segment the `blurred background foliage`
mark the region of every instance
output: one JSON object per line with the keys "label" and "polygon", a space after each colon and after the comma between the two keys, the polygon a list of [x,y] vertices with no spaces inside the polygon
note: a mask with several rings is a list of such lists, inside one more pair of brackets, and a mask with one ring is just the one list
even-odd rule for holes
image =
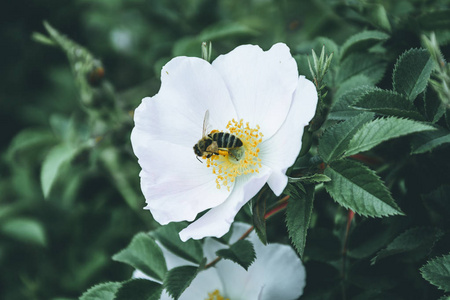
{"label": "blurred background foliage", "polygon": [[[132,112],[143,97],[155,94],[159,88],[159,73],[162,66],[173,57],[181,55],[200,56],[201,41],[213,41],[213,57],[231,50],[241,44],[257,44],[266,49],[276,42],[286,42],[294,55],[310,53],[313,47],[318,53],[322,45],[343,44],[350,36],[363,30],[378,30],[390,34],[383,53],[386,70],[377,86],[389,89],[396,58],[407,49],[420,46],[420,34],[435,31],[441,44],[444,56],[449,57],[449,34],[441,26],[419,18],[425,13],[450,8],[447,0],[356,1],[332,0],[297,1],[257,0],[250,1],[230,0],[112,0],[32,1],[18,0],[3,5],[0,14],[3,25],[0,29],[1,46],[0,115],[2,133],[0,137],[1,160],[0,165],[0,299],[74,299],[92,285],[106,281],[120,281],[129,278],[132,271],[129,267],[112,261],[110,257],[124,247],[135,233],[157,227],[149,212],[141,209],[145,203],[139,187],[139,167],[132,152],[129,137],[133,125]],[[401,216],[385,220],[361,218],[350,239],[350,255],[355,261],[348,276],[353,295],[376,297],[382,289],[391,290],[393,299],[401,295],[437,298],[441,293],[421,278],[417,270],[424,262],[409,264],[407,269],[397,261],[388,260],[371,268],[369,256],[384,246],[407,227]],[[316,200],[315,213],[305,252],[308,278],[305,297],[315,298],[318,290],[324,294],[333,295],[339,273],[332,265],[342,247],[340,238],[345,230],[347,213],[325,196]],[[436,176],[427,177],[443,167],[437,159],[432,162],[424,155],[399,166],[392,172],[381,172],[388,185],[392,182],[394,198],[402,205],[409,198],[412,205],[406,210],[410,224],[428,225],[432,223],[448,224],[448,219],[439,219],[438,211],[448,208],[448,187],[436,190]],[[70,65],[64,52],[58,47],[49,47],[30,38],[34,32],[47,33],[43,20],[83,47],[75,46],[82,52],[69,54]],[[283,217],[274,217],[268,229],[269,240],[288,242]],[[391,166],[403,144],[397,141],[380,150],[382,157],[390,157]],[[423,219],[424,204],[413,200],[424,194],[432,200],[427,207],[429,214]],[[89,69],[77,69],[77,59],[89,61]],[[308,67],[300,61],[300,73],[310,77]],[[390,181],[388,177],[401,174],[405,179],[401,182]],[[448,250],[448,237],[439,243]],[[392,271],[397,277],[392,280],[385,275]],[[363,291],[368,285],[374,285],[374,290]],[[447,181],[448,176],[442,176],[437,182]],[[367,273],[381,275],[376,280]],[[418,261],[408,256],[405,261]],[[424,177],[431,184],[423,184]]]}

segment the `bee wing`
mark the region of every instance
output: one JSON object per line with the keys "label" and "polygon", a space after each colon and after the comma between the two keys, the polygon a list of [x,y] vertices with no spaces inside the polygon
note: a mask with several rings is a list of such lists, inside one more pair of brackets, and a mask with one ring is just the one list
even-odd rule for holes
{"label": "bee wing", "polygon": [[206,110],[203,122],[203,126],[202,137],[205,137],[207,134],[207,129],[209,125],[209,110]]}

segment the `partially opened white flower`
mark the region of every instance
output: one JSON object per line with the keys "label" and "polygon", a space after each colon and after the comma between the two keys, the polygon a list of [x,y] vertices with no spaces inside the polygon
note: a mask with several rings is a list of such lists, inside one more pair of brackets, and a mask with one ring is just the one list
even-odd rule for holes
{"label": "partially opened white flower", "polygon": [[[280,195],[287,184],[286,170],[293,164],[300,150],[303,130],[314,115],[317,102],[317,93],[314,85],[303,76],[299,77],[296,63],[285,44],[279,43],[267,51],[251,44],[238,47],[226,55],[221,55],[211,64],[201,58],[187,57],[175,57],[162,68],[160,90],[154,97],[144,98],[135,112],[135,125],[131,137],[132,146],[141,166],[141,187],[147,203],[146,209],[150,210],[155,220],[164,225],[173,221],[193,221],[200,212],[211,209],[179,234],[184,241],[190,238],[198,239],[208,236],[220,237],[226,233],[240,208],[259,191],[266,182],[276,195]],[[209,129],[229,133],[242,140],[243,146],[228,155],[214,155],[209,158],[203,157],[200,163],[192,148],[202,138],[204,115],[209,110]]]}
{"label": "partially opened white flower", "polygon": [[[279,244],[273,244],[263,245],[253,231],[247,238],[254,244],[256,259],[247,271],[237,264],[228,260],[221,260],[214,267],[201,271],[179,298],[181,300],[217,300],[221,299],[238,300],[291,300],[296,299],[302,295],[306,277],[305,269],[296,253],[290,246]],[[227,247],[213,239],[207,238],[203,247],[204,254],[210,262],[216,257],[215,251]],[[161,246],[168,269],[183,265],[191,265],[193,264],[176,256]],[[251,226],[241,223],[235,223],[230,241],[232,244]],[[133,278],[143,278],[155,281],[137,269],[133,274]],[[166,300],[172,299],[164,289],[161,300]]]}

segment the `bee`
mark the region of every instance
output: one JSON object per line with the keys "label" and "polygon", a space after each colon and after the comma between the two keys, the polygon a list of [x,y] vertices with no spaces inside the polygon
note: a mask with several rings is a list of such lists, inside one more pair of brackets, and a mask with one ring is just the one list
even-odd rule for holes
{"label": "bee", "polygon": [[214,155],[226,155],[230,154],[234,156],[230,151],[231,150],[236,149],[244,145],[239,138],[234,135],[230,133],[221,132],[214,130],[207,134],[207,128],[209,124],[209,109],[205,113],[203,124],[202,138],[195,144],[193,148],[195,153],[197,157],[204,157],[209,158]]}

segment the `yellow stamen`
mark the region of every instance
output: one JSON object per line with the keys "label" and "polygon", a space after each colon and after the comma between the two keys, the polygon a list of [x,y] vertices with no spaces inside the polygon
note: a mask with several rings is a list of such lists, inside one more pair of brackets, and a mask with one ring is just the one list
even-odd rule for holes
{"label": "yellow stamen", "polygon": [[229,298],[225,298],[220,294],[219,290],[216,289],[214,292],[210,293],[208,293],[208,298],[204,299],[207,300],[229,300]]}
{"label": "yellow stamen", "polygon": [[251,128],[248,122],[244,123],[243,119],[238,121],[234,120],[229,121],[226,127],[229,133],[233,134],[241,140],[243,144],[243,146],[239,148],[220,152],[227,152],[228,155],[214,155],[206,159],[208,167],[212,166],[212,172],[217,175],[216,182],[218,190],[221,186],[225,186],[229,191],[230,189],[228,184],[234,182],[236,177],[256,172],[259,173],[259,168],[261,168],[261,159],[257,157],[260,151],[258,147],[262,140],[263,134],[259,132],[260,127],[256,124],[256,128]]}

